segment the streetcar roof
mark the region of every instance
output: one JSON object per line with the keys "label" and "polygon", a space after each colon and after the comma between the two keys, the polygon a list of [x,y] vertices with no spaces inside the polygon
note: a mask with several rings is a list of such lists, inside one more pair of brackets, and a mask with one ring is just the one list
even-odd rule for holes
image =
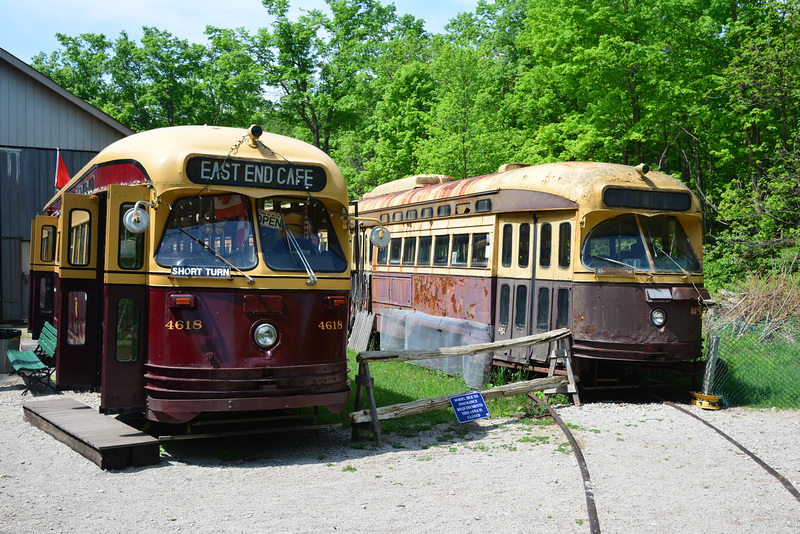
{"label": "streetcar roof", "polygon": [[[512,190],[531,192],[544,195],[551,200],[558,198],[563,201],[552,203],[552,209],[563,209],[567,207],[590,206],[602,207],[603,190],[610,186],[643,190],[685,192],[691,192],[683,183],[671,176],[654,170],[641,175],[634,167],[619,164],[592,162],[556,162],[532,166],[518,166],[502,172],[427,186],[361,199],[358,203],[360,213],[395,207]],[[699,205],[692,194],[692,211],[699,210]]]}
{"label": "streetcar roof", "polygon": [[[145,178],[138,183],[152,184],[158,196],[171,189],[193,187],[202,188],[206,185],[190,181],[186,174],[186,163],[192,156],[203,156],[221,161],[227,157],[229,162],[270,162],[276,164],[287,164],[315,166],[324,168],[327,180],[324,190],[315,192],[314,196],[341,198],[344,204],[347,199],[347,187],[340,170],[329,156],[312,145],[296,139],[276,134],[263,132],[258,139],[257,147],[251,146],[248,136],[248,129],[213,126],[177,126],[151,130],[135,134],[115,142],[104,149],[85,166],[48,202],[47,207],[60,204],[61,194],[76,192],[92,193],[104,189],[102,185],[86,192],[83,186],[96,169],[112,163],[131,163],[140,168]],[[238,187],[219,182],[210,186],[240,192],[257,197],[275,194],[275,189],[263,187]],[[299,191],[282,191],[292,193]]]}

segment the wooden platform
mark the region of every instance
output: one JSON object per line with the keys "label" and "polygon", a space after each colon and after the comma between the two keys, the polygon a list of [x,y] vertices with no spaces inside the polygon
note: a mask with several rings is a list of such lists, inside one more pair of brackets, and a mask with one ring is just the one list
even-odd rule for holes
{"label": "wooden platform", "polygon": [[129,466],[143,466],[159,463],[159,440],[133,428],[109,416],[102,415],[94,409],[67,397],[51,397],[27,402],[23,405],[24,419],[70,447],[103,469],[123,469]]}

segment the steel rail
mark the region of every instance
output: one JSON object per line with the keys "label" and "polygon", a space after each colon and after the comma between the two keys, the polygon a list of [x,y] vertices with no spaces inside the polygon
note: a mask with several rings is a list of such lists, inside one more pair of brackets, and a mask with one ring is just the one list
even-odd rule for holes
{"label": "steel rail", "polygon": [[569,429],[557,413],[552,409],[550,405],[535,395],[529,394],[528,397],[547,409],[568,440],[572,448],[582,475],[585,496],[590,529],[590,534],[600,534],[600,529],[593,488],[585,459],[578,443]]}
{"label": "steel rail", "polygon": [[753,453],[747,449],[731,437],[704,419],[693,413],[681,407],[670,401],[660,400],[665,404],[674,408],[698,420],[716,432],[738,448],[741,451],[753,460],[760,466],[773,476],[800,502],[800,491],[787,479]]}

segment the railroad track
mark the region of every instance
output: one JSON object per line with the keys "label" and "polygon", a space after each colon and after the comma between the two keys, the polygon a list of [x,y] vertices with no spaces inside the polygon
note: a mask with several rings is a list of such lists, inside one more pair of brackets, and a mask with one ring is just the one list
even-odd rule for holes
{"label": "railroad track", "polygon": [[[593,433],[601,434],[602,430],[585,428],[563,420],[558,411],[533,396],[529,396],[547,409],[571,445],[582,477],[589,527],[592,534],[600,533],[605,511],[615,510],[614,518],[605,517],[617,532],[620,517],[628,512],[622,496],[605,494],[606,487],[620,486],[620,479],[629,480],[630,491],[642,491],[664,497],[662,504],[654,498],[653,505],[663,505],[665,510],[680,508],[681,499],[697,499],[699,494],[713,492],[713,496],[709,499],[709,507],[713,507],[715,501],[724,501],[726,488],[716,486],[710,482],[700,482],[701,479],[713,480],[715,471],[720,474],[725,469],[742,471],[741,477],[727,473],[726,480],[735,479],[740,484],[757,483],[752,492],[754,499],[762,497],[765,491],[771,494],[784,492],[800,504],[800,491],[780,472],[725,432],[702,417],[670,401],[658,398],[660,406],[669,407],[678,416],[673,419],[676,431],[669,436],[669,443],[659,443],[655,432],[649,436],[645,427],[654,422],[659,425],[668,425],[663,409],[653,418],[646,417],[637,422],[619,422],[639,440],[633,445],[623,443],[628,439],[626,432],[614,431],[620,444],[618,456],[611,458],[609,464],[619,462],[618,466],[609,470],[609,465],[597,465],[602,459],[592,456],[594,441],[588,437]],[[765,482],[764,477],[754,476],[752,466],[746,467],[729,455],[728,450],[756,465],[771,476],[772,482]],[[594,484],[590,475],[600,473],[607,480],[616,478],[616,484]],[[675,466],[675,473],[682,472],[673,478],[670,471],[662,468],[674,458],[682,464]],[[660,478],[648,470],[648,462],[651,467],[660,462],[659,472],[667,473],[668,479]],[[702,443],[712,443],[718,449],[708,454]],[[683,452],[678,452],[678,448],[694,450],[695,459]],[[676,430],[691,427],[695,436]],[[725,462],[716,463],[712,457],[724,456]],[[716,436],[723,438],[727,443],[720,447]],[[660,491],[647,485],[663,485]],[[703,426],[692,425],[691,421],[699,421]],[[624,512],[616,514],[616,508],[623,508]],[[577,429],[579,437],[575,436],[572,429]],[[693,479],[699,484],[686,484]],[[705,520],[698,517],[700,524]],[[590,430],[588,434],[580,432]]]}

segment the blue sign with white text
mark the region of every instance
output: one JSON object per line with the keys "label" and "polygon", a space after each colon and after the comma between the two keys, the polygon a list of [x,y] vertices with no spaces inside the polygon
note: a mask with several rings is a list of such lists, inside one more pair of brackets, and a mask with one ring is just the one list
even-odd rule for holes
{"label": "blue sign with white text", "polygon": [[450,397],[450,402],[457,417],[459,423],[463,423],[489,417],[489,412],[483,396],[480,392],[473,392]]}

